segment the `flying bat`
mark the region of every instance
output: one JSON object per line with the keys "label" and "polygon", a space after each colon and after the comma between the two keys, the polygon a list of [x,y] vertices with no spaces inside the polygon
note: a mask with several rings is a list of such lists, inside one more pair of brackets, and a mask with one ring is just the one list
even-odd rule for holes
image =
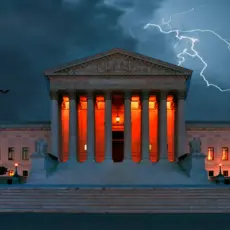
{"label": "flying bat", "polygon": [[0,90],[0,93],[5,94],[9,92],[11,90]]}

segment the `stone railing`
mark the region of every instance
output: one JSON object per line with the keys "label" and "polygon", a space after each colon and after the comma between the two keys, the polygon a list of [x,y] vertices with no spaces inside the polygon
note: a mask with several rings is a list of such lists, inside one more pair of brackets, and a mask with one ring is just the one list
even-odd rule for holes
{"label": "stone railing", "polygon": [[192,168],[192,159],[191,154],[187,153],[183,154],[185,155],[180,156],[177,160],[177,162],[181,169],[188,177],[190,176],[190,172]]}
{"label": "stone railing", "polygon": [[56,170],[59,163],[59,162],[58,158],[50,153],[46,153],[45,155],[44,162],[45,160],[44,165],[44,166],[46,173],[47,177],[53,174]]}
{"label": "stone railing", "polygon": [[201,153],[187,153],[178,158],[178,163],[181,169],[185,172],[188,177],[195,178],[193,179],[199,178],[200,180],[209,182],[207,172],[205,168],[205,158],[206,158],[205,154]]}
{"label": "stone railing", "polygon": [[59,163],[58,158],[53,155],[50,153],[33,153],[31,156],[31,168],[28,179],[27,178],[27,183],[35,183],[36,181],[43,180],[50,176],[51,175],[55,172],[57,167]]}

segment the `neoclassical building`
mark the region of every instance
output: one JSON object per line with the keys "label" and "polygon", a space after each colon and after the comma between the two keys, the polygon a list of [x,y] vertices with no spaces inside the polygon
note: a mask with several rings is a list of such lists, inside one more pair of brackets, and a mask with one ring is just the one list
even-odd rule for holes
{"label": "neoclassical building", "polygon": [[[187,180],[186,175],[181,176],[181,172],[178,163],[186,153],[199,152],[205,162],[206,174],[206,181],[208,176],[217,175],[220,162],[227,177],[228,173],[228,152],[230,140],[230,123],[217,123],[191,122],[185,121],[185,102],[192,74],[191,70],[180,67],[145,56],[120,49],[115,49],[84,59],[44,72],[50,87],[51,111],[51,122],[32,124],[1,124],[1,153],[0,162],[13,170],[13,163],[19,162],[19,170],[26,175],[26,170],[30,173],[31,161],[30,157],[32,153],[36,152],[35,143],[39,138],[47,141],[47,151],[57,158],[59,163],[54,173],[48,177],[33,177],[31,172],[31,181],[35,182],[36,178],[44,183],[71,183],[82,184],[83,179],[85,184],[133,184],[134,177],[137,184],[152,184],[162,182],[167,183],[166,177],[169,170],[175,183],[183,183]],[[37,163],[37,158],[32,158],[38,168],[45,164]],[[158,178],[147,178],[151,175],[158,175]],[[93,171],[93,176],[88,175],[89,169]],[[195,162],[192,172],[195,170]],[[195,179],[190,183],[196,183]]]}

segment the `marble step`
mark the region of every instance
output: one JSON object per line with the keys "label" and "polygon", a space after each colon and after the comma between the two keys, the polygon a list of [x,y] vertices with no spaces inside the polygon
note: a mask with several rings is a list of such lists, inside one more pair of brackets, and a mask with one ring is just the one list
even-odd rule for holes
{"label": "marble step", "polygon": [[200,197],[189,199],[185,197],[186,198],[179,198],[175,199],[174,197],[168,198],[157,198],[135,197],[115,197],[117,198],[103,197],[98,198],[96,197],[76,197],[78,198],[70,197],[66,197],[62,198],[58,197],[50,197],[52,198],[42,197],[37,198],[31,197],[7,197],[1,196],[0,201],[0,203],[17,202],[39,202],[37,203],[51,202],[62,203],[62,202],[66,203],[77,202],[109,202],[113,203],[120,202],[155,202],[160,203],[158,202],[169,203],[181,203],[185,204],[194,203],[200,203],[211,202],[221,203],[225,204],[230,203],[230,200],[225,198],[200,198]]}
{"label": "marble step", "polygon": [[101,190],[97,191],[87,191],[77,190],[71,191],[65,190],[67,191],[57,190],[45,190],[47,191],[41,190],[17,190],[11,189],[13,190],[7,189],[9,190],[0,190],[0,194],[22,194],[20,193],[27,194],[32,194],[36,193],[45,194],[51,194],[55,193],[62,194],[106,194],[143,194],[141,195],[147,194],[145,195],[152,194],[150,195],[155,194],[173,195],[190,194],[198,194],[202,195],[211,194],[230,194],[230,190],[228,191],[214,191],[216,190],[202,192],[198,191],[185,191],[181,190],[180,192],[166,191],[168,192],[162,191],[124,191],[106,191]]}
{"label": "marble step", "polygon": [[96,207],[88,206],[74,206],[70,207],[66,206],[59,207],[51,206],[34,206],[18,207],[10,206],[6,208],[0,207],[0,212],[3,212],[7,210],[11,210],[15,211],[17,210],[26,211],[47,212],[63,212],[90,213],[95,213],[102,212],[106,213],[113,212],[118,212],[120,213],[125,212],[129,213],[136,212],[136,213],[141,212],[149,213],[153,212],[157,213],[162,212],[167,213],[171,211],[178,212],[196,212],[200,211],[207,212],[211,212],[215,213],[222,212],[229,213],[230,211],[230,206],[221,208],[222,207],[211,206],[213,207],[201,207],[197,206],[189,207],[176,207],[178,206],[170,207],[165,207],[141,206],[143,207],[137,206],[112,206],[114,207],[108,206],[94,206]]}
{"label": "marble step", "polygon": [[206,213],[204,214],[211,213],[230,213],[230,211],[228,210],[223,210],[213,209],[215,210],[209,209],[211,210],[203,209],[199,209],[187,210],[181,209],[173,210],[175,209],[159,210],[155,210],[149,209],[151,210],[141,209],[136,210],[130,209],[125,209],[111,210],[103,209],[105,210],[100,209],[90,210],[86,210],[66,209],[46,209],[26,208],[22,209],[18,208],[7,208],[5,209],[0,209],[0,212],[6,213],[7,212],[14,212],[23,213],[27,212],[40,213],[38,212],[47,213],[56,213],[54,212],[61,213],[97,213],[101,214],[118,213],[137,214],[142,214],[140,213],[147,214],[157,214],[164,213],[168,214],[177,213],[179,214],[184,213]]}

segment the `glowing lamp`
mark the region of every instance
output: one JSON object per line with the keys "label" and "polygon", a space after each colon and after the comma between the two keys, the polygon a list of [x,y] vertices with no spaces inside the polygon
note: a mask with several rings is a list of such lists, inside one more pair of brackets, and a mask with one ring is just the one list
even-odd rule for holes
{"label": "glowing lamp", "polygon": [[120,121],[120,117],[118,116],[116,116],[116,123],[119,123]]}
{"label": "glowing lamp", "polygon": [[87,144],[84,145],[84,150],[87,151]]}
{"label": "glowing lamp", "polygon": [[18,167],[18,163],[15,163],[14,166],[17,167]]}

